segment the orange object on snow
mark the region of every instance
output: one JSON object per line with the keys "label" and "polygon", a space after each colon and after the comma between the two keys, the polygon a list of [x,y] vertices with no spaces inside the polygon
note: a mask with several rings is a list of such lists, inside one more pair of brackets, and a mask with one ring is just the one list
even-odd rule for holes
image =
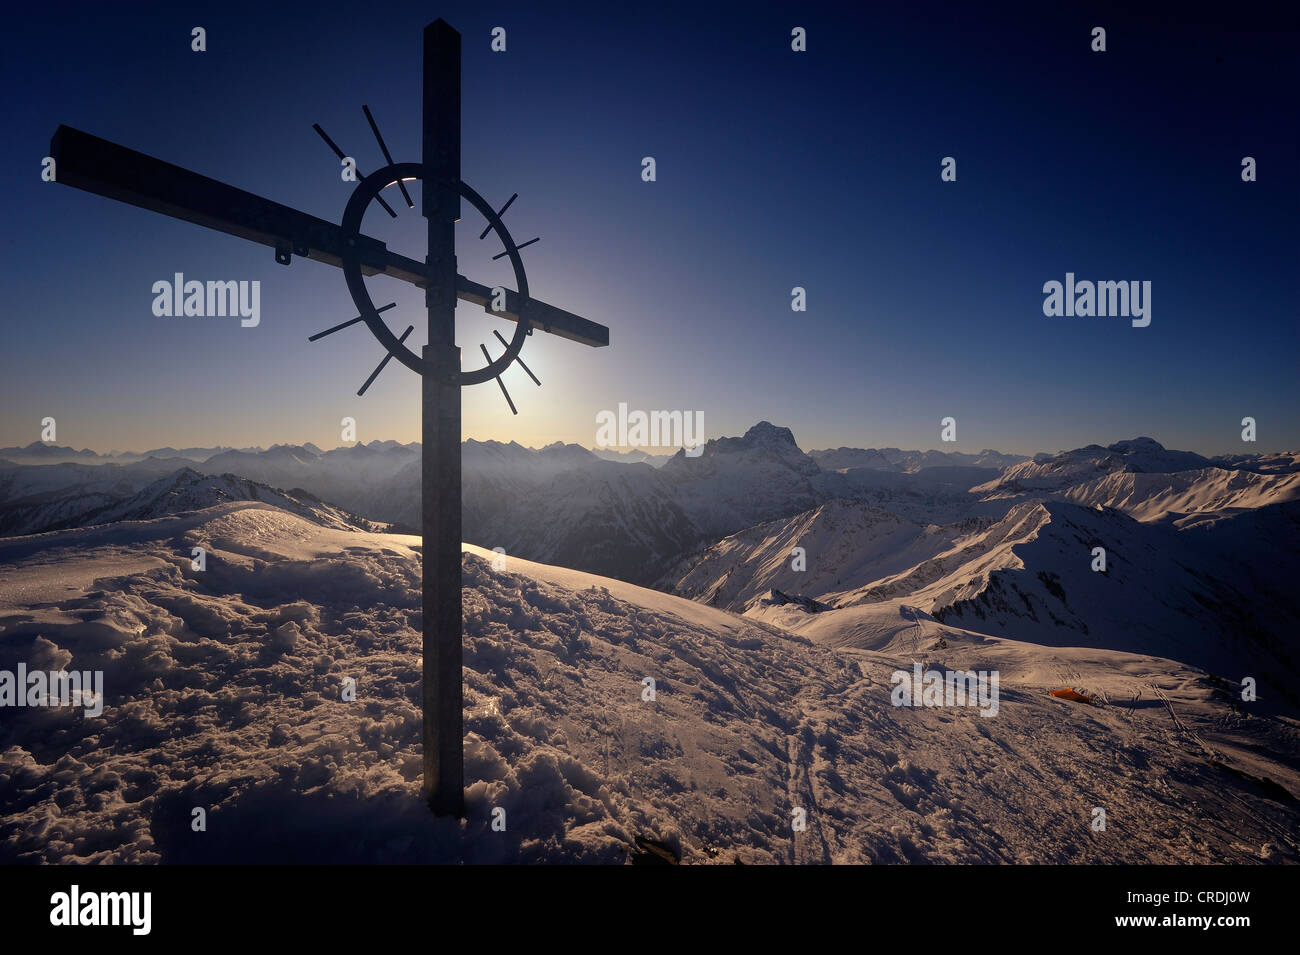
{"label": "orange object on snow", "polygon": [[1051,695],[1054,697],[1091,704],[1093,702],[1092,698],[1080,693],[1069,687],[1051,691]]}

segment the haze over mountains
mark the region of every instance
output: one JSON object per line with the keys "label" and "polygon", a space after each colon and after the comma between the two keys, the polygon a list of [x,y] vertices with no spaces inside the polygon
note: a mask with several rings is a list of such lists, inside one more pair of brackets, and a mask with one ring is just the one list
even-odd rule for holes
{"label": "haze over mountains", "polygon": [[861,449],[842,447],[837,449],[813,450],[808,453],[822,468],[829,470],[843,470],[853,468],[866,468],[907,473],[914,473],[926,467],[980,467],[1001,469],[1026,460],[1024,456],[1003,454],[988,449],[975,454],[935,451],[906,451],[895,448],[875,449]]}
{"label": "haze over mountains", "polygon": [[[742,436],[710,439],[699,458],[677,453],[657,467],[631,453],[622,460],[559,442],[537,450],[514,443],[468,440],[463,446],[465,540],[525,557],[647,584],[659,582],[683,557],[734,533],[774,519],[791,518],[832,501],[860,502],[922,526],[952,524],[971,518],[1000,519],[1014,503],[1027,500],[1065,500],[1084,506],[1114,507],[1143,522],[1187,521],[1293,499],[1300,493],[1300,454],[1206,458],[1191,452],[1167,450],[1148,437],[1026,459],[989,450],[976,454],[844,448],[803,453],[789,430],[761,421]],[[121,456],[114,462],[86,464],[88,453],[56,448],[0,449],[0,462],[70,454],[73,458],[39,468],[0,463],[0,533],[33,533],[91,519],[98,509],[123,504],[153,481],[186,468],[211,476],[234,475],[275,488],[302,491],[364,519],[413,531],[420,526],[420,446],[377,440],[323,452],[314,445],[279,445],[266,449],[222,449],[198,462],[178,456],[209,449],[187,449],[173,457]]]}

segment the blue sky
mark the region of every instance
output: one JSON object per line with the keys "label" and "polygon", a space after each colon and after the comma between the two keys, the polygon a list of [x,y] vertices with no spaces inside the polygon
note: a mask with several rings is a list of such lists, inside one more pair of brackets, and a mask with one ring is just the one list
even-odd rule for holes
{"label": "blue sky", "polygon": [[[370,105],[397,161],[419,160],[421,28],[440,15],[464,34],[462,176],[493,204],[520,193],[506,220],[517,240],[543,236],[523,253],[533,295],[611,327],[611,347],[597,350],[535,333],[522,353],[544,388],[513,368],[506,377],[521,414],[514,418],[491,382],[464,392],[466,437],[593,445],[598,411],[617,408],[701,410],[707,437],[740,433],[761,418],[790,427],[802,446],[939,447],[939,419],[957,418],[957,450],[1048,451],[1142,435],[1205,453],[1300,448],[1296,273],[1300,203],[1296,37],[1244,20],[1178,26],[1067,7],[991,13],[921,5],[853,12],[822,5],[394,4],[376,8],[314,4],[179,4],[157,13],[66,7],[28,11],[2,38],[7,134],[3,141],[5,278],[0,446],[38,440],[42,417],[56,417],[59,443],[98,449],[339,441],[340,418],[356,417],[359,439],[418,439],[418,381],[394,361],[363,399],[354,395],[383,352],[359,326],[310,345],[306,336],[355,315],[340,271],[314,262],[277,266],[269,249],[39,179],[51,132],[62,122],[336,222],[351,190],[311,126],[318,121],[368,172],[381,162],[360,107]],[[261,325],[250,329],[229,318],[156,318],[151,285],[179,271],[188,278],[261,281]],[[1042,285],[1070,271],[1081,279],[1151,281],[1152,325],[1140,329],[1119,318],[1045,318]],[[509,279],[468,206],[457,235],[460,270],[487,285]],[[393,222],[374,209],[366,231],[420,258],[424,222],[409,211]],[[511,328],[462,305],[457,328],[466,368],[482,364],[478,345]],[[425,327],[419,293],[398,287],[389,325]],[[1240,420],[1257,418],[1259,443],[1240,442]],[[807,28],[808,52],[790,51],[791,27]],[[1241,157],[1256,157],[1259,181],[1241,182]],[[940,182],[941,157],[957,158],[957,182]],[[1107,27],[1107,53],[1090,51],[1090,30]],[[207,29],[207,52],[190,51],[191,27]],[[790,311],[793,286],[807,288],[808,311]],[[641,157],[656,157],[658,181],[641,181]],[[507,29],[507,52],[490,51],[492,27]],[[378,302],[393,283],[371,282]]]}

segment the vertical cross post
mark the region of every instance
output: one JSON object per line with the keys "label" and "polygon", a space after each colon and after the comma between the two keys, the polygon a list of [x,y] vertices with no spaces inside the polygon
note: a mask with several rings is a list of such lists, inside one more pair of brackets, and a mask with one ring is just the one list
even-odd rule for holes
{"label": "vertical cross post", "polygon": [[461,36],[440,18],[424,30],[423,67],[423,155],[422,212],[428,223],[427,267],[430,279],[426,292],[428,331],[422,383],[422,570],[424,790],[431,809],[440,816],[464,814],[461,553],[461,409],[460,352],[455,343],[456,286],[455,224],[459,217],[461,114]]}

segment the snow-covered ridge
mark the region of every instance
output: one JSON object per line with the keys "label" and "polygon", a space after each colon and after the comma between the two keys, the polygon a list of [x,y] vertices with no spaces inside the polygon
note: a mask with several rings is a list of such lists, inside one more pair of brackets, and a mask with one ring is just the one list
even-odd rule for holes
{"label": "snow-covered ridge", "polygon": [[[685,559],[663,582],[666,589],[833,643],[867,647],[885,646],[897,635],[899,615],[918,614],[990,636],[1008,636],[1049,646],[1084,646],[1147,653],[1220,672],[1266,673],[1274,694],[1300,707],[1300,669],[1291,649],[1291,621],[1300,616],[1300,500],[1207,511],[1177,520],[1144,521],[1116,509],[1050,500],[1015,501],[1000,519],[974,516],[948,525],[923,525],[862,504],[838,502],[740,531]],[[812,618],[773,609],[765,599],[772,588],[807,597],[835,608]],[[1293,478],[1245,474],[1242,483]],[[1097,548],[1104,549],[1105,567],[1099,570]],[[1109,481],[1149,476],[1114,474]]]}
{"label": "snow-covered ridge", "polygon": [[729,536],[685,561],[666,576],[664,586],[672,592],[740,613],[772,589],[826,597],[901,572],[948,548],[956,539],[988,521],[963,522],[945,527],[919,524],[865,503],[837,499],[802,513],[752,526]]}
{"label": "snow-covered ridge", "polygon": [[[140,486],[150,472],[133,468],[115,473],[107,483],[99,479],[95,470],[50,475],[54,487],[21,495],[0,504],[0,534],[9,536],[37,533],[123,521],[139,521],[206,508],[231,501],[263,501],[326,527],[380,530],[384,526],[323,502],[303,489],[284,491],[231,474],[203,476],[191,468],[183,467]],[[62,478],[88,475],[89,481],[69,484],[58,483]]]}
{"label": "snow-covered ridge", "polygon": [[[1041,454],[1010,467],[998,478],[972,489],[974,493],[1007,495],[1029,491],[1058,490],[1112,473],[1170,473],[1214,467],[1215,461],[1192,452],[1167,449],[1150,437],[1139,437],[1134,439],[1120,441],[1108,446],[1092,445],[1055,454]],[[1244,455],[1229,459],[1219,459],[1225,466],[1230,459],[1244,465],[1254,460]]]}
{"label": "snow-covered ridge", "polygon": [[1168,473],[1116,472],[1059,491],[1061,498],[1086,506],[1117,508],[1142,521],[1182,520],[1190,515],[1232,513],[1300,499],[1300,472],[1267,473],[1212,467]]}

